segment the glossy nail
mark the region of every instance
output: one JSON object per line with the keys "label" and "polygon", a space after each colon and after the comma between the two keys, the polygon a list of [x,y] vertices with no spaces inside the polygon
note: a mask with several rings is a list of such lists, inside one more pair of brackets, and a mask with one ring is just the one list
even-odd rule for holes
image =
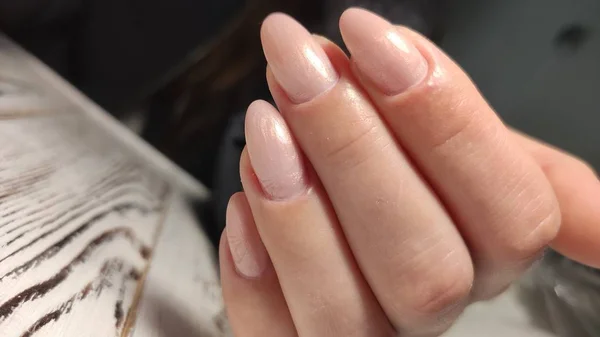
{"label": "glossy nail", "polygon": [[272,105],[264,101],[255,101],[249,106],[246,116],[246,134],[247,146],[251,164],[266,194],[271,198],[277,200],[289,199],[302,193],[306,190],[306,180],[302,158],[288,127],[281,115]]}
{"label": "glossy nail", "polygon": [[361,74],[371,81],[386,95],[393,95],[398,94],[419,83],[426,77],[428,70],[428,63],[413,43],[401,34],[396,27],[384,19],[366,10],[352,8],[344,12],[340,20],[340,28],[345,43],[351,55]]}
{"label": "glossy nail", "polygon": [[265,269],[269,261],[267,252],[261,240],[255,225],[247,199],[243,193],[238,193],[231,197],[228,205],[226,215],[226,235],[230,251],[238,273],[247,278],[256,278],[260,276]]}
{"label": "glossy nail", "polygon": [[261,29],[261,39],[266,59],[272,71],[280,86],[285,90],[291,101],[298,103],[307,102],[333,87],[338,79],[338,75],[324,51],[307,30],[290,16],[276,12],[266,18]]}

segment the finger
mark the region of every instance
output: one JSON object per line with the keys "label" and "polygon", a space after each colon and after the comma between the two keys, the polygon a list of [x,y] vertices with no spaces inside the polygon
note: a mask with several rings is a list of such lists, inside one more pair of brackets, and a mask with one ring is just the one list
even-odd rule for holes
{"label": "finger", "polygon": [[560,205],[562,217],[562,224],[558,234],[551,244],[552,247],[564,255],[581,263],[594,267],[600,268],[600,214],[600,210],[597,206],[600,199],[600,182],[593,169],[582,161],[547,144],[540,143],[534,139],[517,132],[513,132],[513,136],[527,152],[531,154],[542,169],[551,183]]}
{"label": "finger", "polygon": [[391,327],[355,263],[334,214],[329,206],[329,202],[314,177],[310,177],[302,162],[301,156],[283,119],[271,105],[262,100],[250,105],[246,117],[246,132],[248,152],[243,153],[241,161],[241,172],[242,180],[259,232],[273,263],[294,322],[300,337],[335,336],[380,337],[391,336]]}
{"label": "finger", "polygon": [[247,200],[243,193],[238,193],[231,197],[227,211],[227,222],[226,231],[222,237],[219,250],[220,262],[221,281],[228,317],[235,337],[261,337],[266,336],[293,337],[297,335],[276,275],[263,245],[257,232]]}
{"label": "finger", "polygon": [[537,164],[511,137],[507,129],[481,96],[463,71],[432,44],[420,37],[400,30],[375,14],[359,9],[350,9],[343,14],[340,23],[343,38],[352,55],[354,70],[398,140],[424,174],[453,216],[456,223],[470,248],[475,261],[476,277],[473,293],[475,298],[486,298],[495,294],[517,278],[555,236],[560,226],[560,210],[550,184]]}
{"label": "finger", "polygon": [[330,48],[325,52],[304,28],[290,18],[283,15],[272,15],[264,22],[261,33],[265,52],[269,65],[267,77],[274,98],[300,145],[318,174],[332,203],[345,235],[363,274],[395,327],[399,330],[422,333],[443,331],[461,309],[471,287],[473,271],[469,254],[449,215],[409,163],[382,120],[349,72],[347,57],[338,49]]}

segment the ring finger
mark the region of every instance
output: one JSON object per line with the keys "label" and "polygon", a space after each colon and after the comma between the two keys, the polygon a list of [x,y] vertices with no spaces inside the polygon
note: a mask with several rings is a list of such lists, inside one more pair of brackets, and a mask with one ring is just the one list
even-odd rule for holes
{"label": "ring finger", "polygon": [[259,233],[277,274],[289,310],[299,336],[304,337],[326,336],[391,337],[392,328],[355,263],[331,207],[316,178],[302,161],[302,157],[283,119],[271,105],[263,101],[251,103],[246,116],[247,151],[242,154],[240,171],[245,192]]}

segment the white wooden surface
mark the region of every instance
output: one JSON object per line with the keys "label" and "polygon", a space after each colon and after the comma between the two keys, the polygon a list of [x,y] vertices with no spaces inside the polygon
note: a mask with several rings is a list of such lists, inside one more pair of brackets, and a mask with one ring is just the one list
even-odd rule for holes
{"label": "white wooden surface", "polygon": [[64,336],[130,336],[134,337],[157,336],[224,336],[226,329],[212,250],[193,215],[191,203],[206,196],[206,190],[163,157],[142,142],[38,62],[4,38],[0,38],[0,336]]}
{"label": "white wooden surface", "polygon": [[229,331],[224,314],[220,288],[217,279],[215,261],[210,254],[206,254],[205,248],[208,243],[195,222],[193,215],[183,202],[175,200],[172,204],[172,209],[166,220],[167,225],[162,232],[146,282],[144,292],[132,337],[202,337],[206,336],[227,337]]}

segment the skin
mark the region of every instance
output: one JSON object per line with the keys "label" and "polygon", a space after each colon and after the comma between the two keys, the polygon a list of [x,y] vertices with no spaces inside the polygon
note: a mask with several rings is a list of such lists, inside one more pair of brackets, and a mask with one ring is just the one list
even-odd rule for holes
{"label": "skin", "polygon": [[363,10],[351,9],[344,13],[339,23],[350,57],[325,38],[312,36],[291,18],[277,13],[264,20],[261,35],[268,64],[267,79],[278,109],[263,101],[251,104],[246,119],[247,149],[242,153],[240,171],[244,192],[232,196],[220,249],[223,292],[232,326],[236,337],[268,336],[436,336],[447,330],[469,303],[494,297],[515,281],[548,246],[590,266],[600,266],[600,212],[593,201],[600,200],[600,182],[589,166],[573,156],[507,128],[488,105],[462,70],[433,44],[407,28],[397,27]]}

